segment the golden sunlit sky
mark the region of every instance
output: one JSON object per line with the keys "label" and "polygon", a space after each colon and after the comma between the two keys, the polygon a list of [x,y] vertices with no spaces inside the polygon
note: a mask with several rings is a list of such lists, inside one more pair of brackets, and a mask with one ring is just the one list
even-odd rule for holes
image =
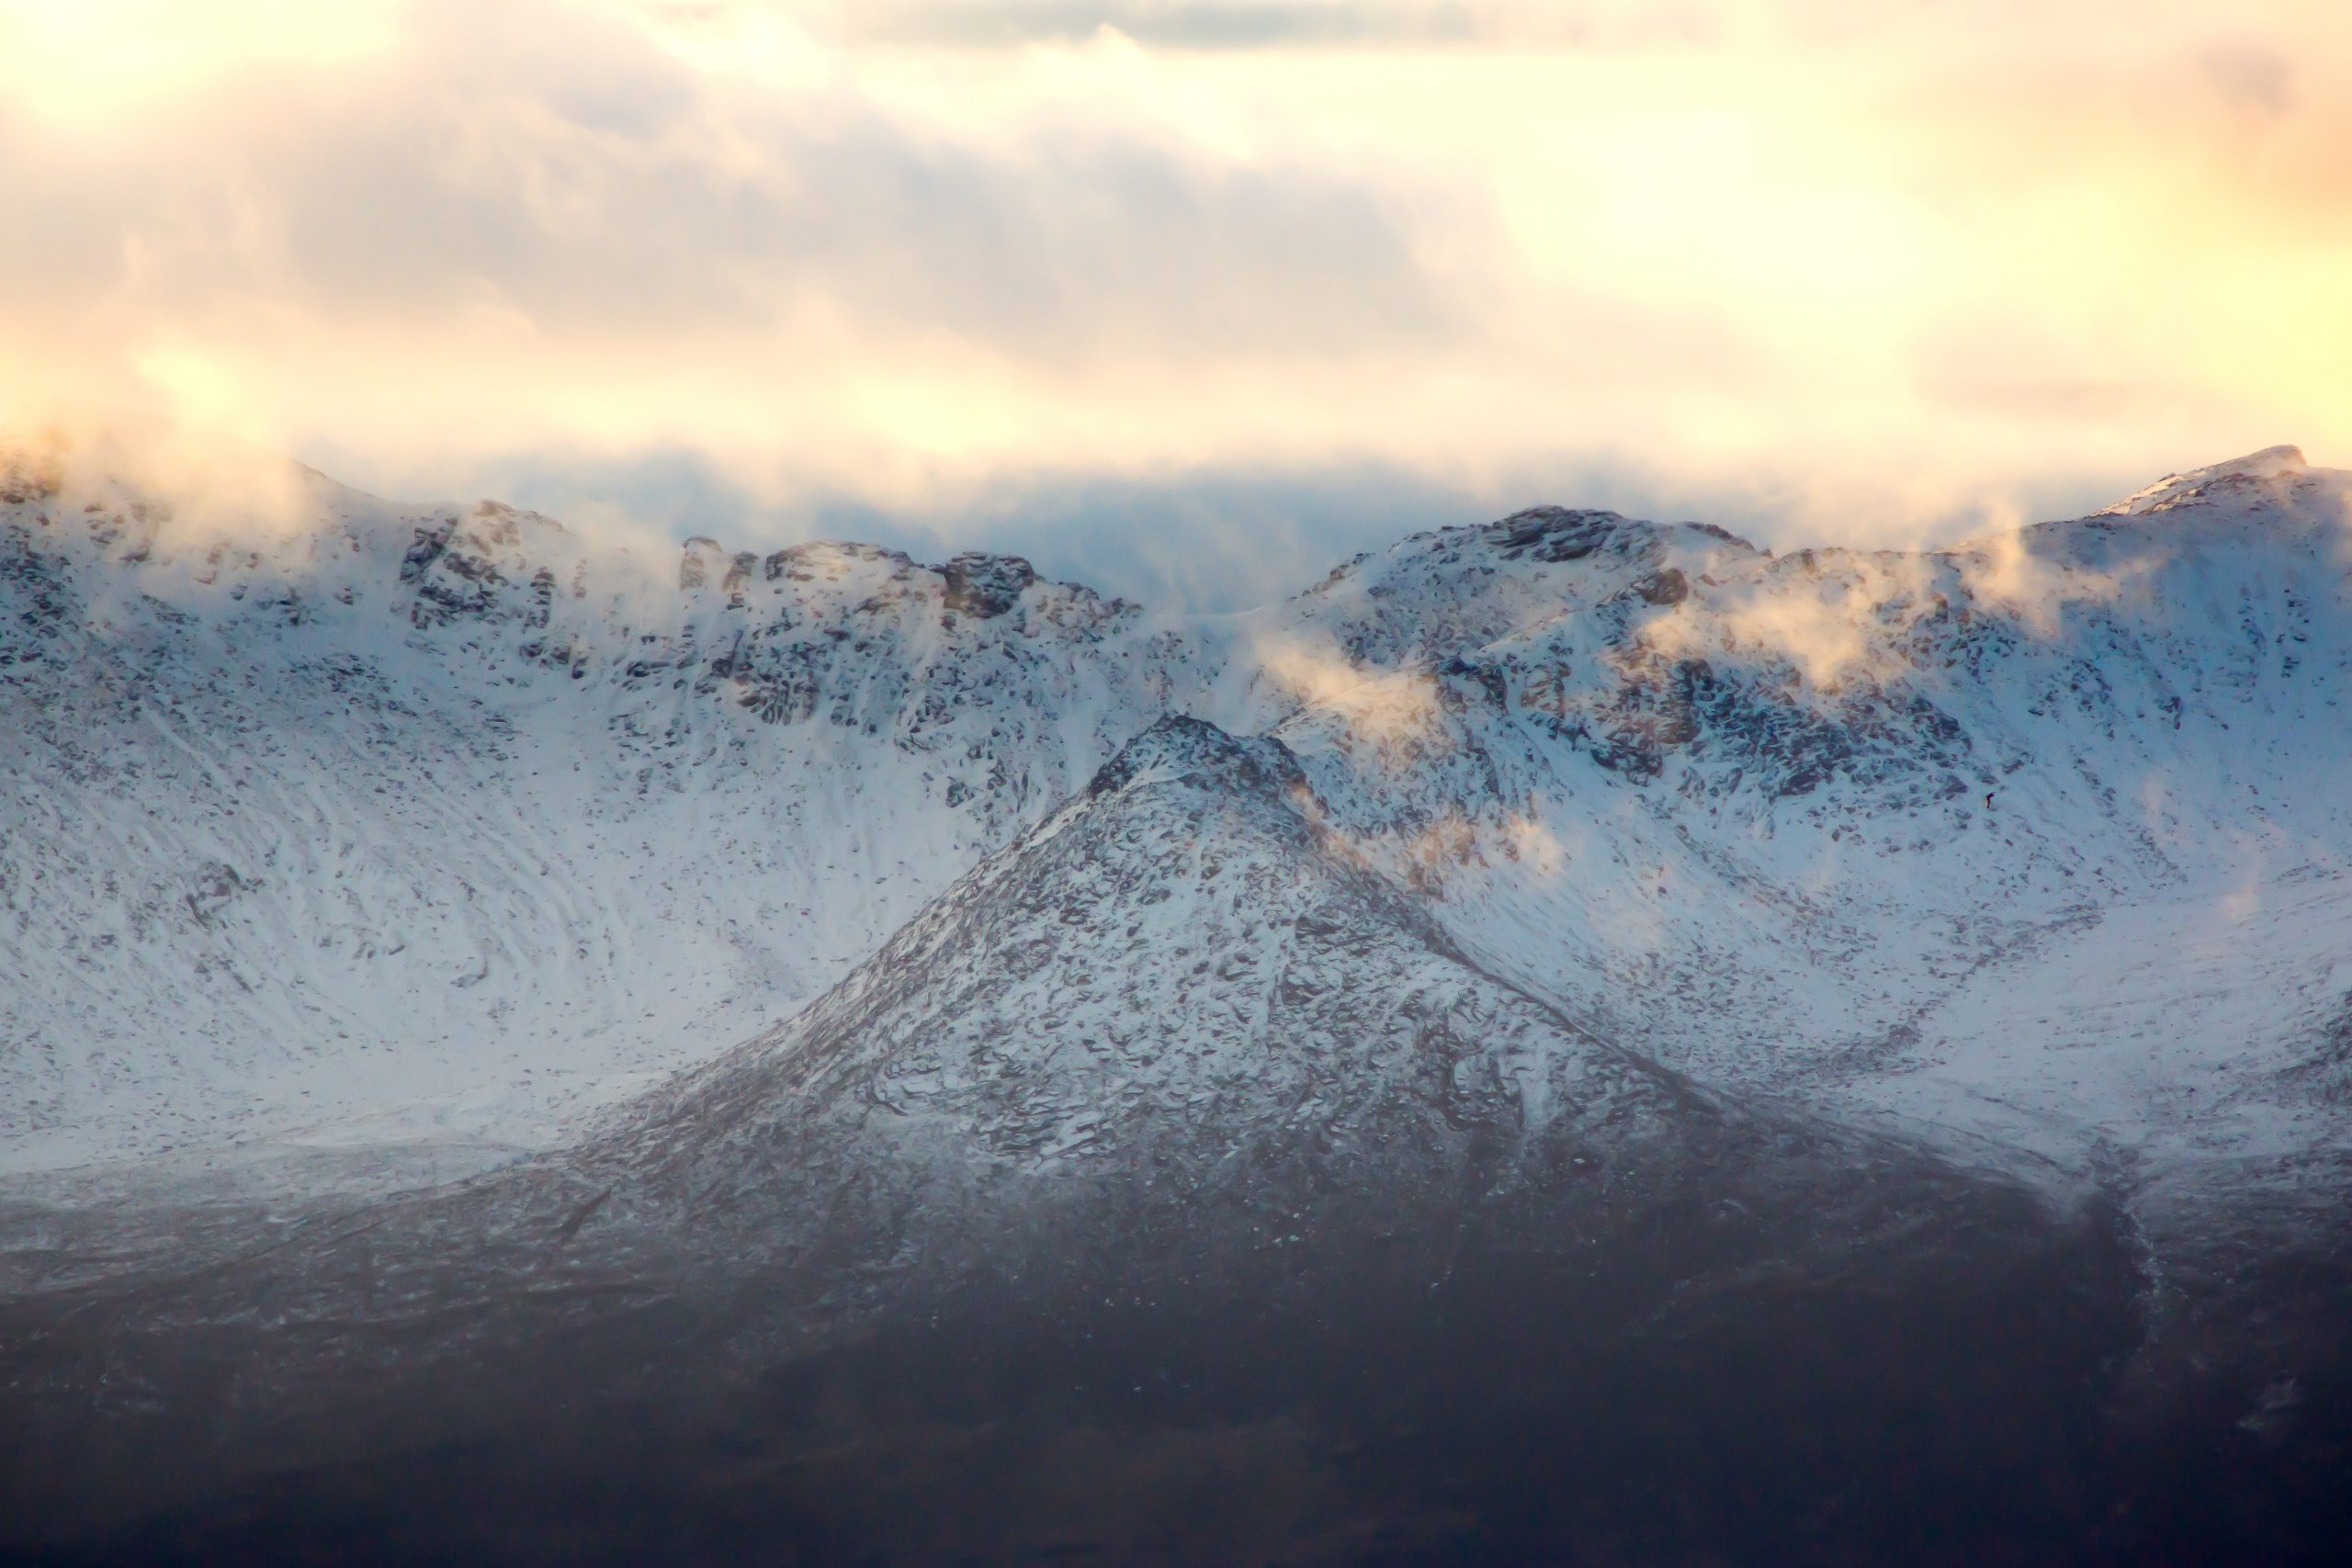
{"label": "golden sunlit sky", "polygon": [[1770,542],[1917,542],[2094,506],[2165,472],[2292,440],[2321,463],[2352,459],[2352,13],[2338,0],[874,0],[794,4],[729,0],[0,1],[0,414],[12,425],[144,416],[292,454],[364,488],[414,500],[495,493],[574,517],[615,516],[750,543],[823,533],[1029,549],[1045,567],[1168,602],[1231,603],[1301,585],[1346,552],[1541,501],[1721,521]]}

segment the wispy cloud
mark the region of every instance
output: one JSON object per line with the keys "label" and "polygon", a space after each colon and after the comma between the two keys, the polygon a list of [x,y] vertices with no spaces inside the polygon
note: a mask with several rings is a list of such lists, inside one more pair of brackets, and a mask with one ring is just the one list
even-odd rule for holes
{"label": "wispy cloud", "polygon": [[1691,34],[1704,28],[1715,7],[1689,0],[875,0],[836,9],[832,28],[842,36],[892,45],[978,49],[1083,42],[1110,31],[1150,46],[1190,51],[1329,50],[1602,46]]}

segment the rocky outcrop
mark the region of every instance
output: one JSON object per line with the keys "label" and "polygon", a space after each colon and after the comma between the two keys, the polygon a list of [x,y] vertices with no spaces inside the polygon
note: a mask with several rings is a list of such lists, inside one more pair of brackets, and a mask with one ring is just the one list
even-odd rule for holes
{"label": "rocky outcrop", "polygon": [[944,586],[943,604],[945,610],[984,620],[1007,614],[1018,604],[1022,596],[1038,579],[1029,561],[1018,557],[969,552],[955,557],[939,569]]}

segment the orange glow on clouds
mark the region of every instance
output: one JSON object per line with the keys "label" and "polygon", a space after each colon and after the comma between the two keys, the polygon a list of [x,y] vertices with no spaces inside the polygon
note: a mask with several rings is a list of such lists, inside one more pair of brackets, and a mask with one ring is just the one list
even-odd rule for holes
{"label": "orange glow on clouds", "polygon": [[1010,476],[1394,465],[1491,491],[1564,461],[1686,478],[1821,537],[1895,540],[2008,513],[2061,475],[2121,482],[2283,440],[2339,462],[2352,441],[2352,16],[2320,0],[1948,6],[1830,0],[1464,6],[876,0],[870,6],[535,0],[312,6],[258,0],[0,0],[0,46],[15,66],[0,120],[0,191],[17,237],[0,257],[0,414],[21,423],[130,409],[270,446],[361,454],[361,481],[432,489],[501,454],[696,450],[766,495],[821,489],[921,509]]}

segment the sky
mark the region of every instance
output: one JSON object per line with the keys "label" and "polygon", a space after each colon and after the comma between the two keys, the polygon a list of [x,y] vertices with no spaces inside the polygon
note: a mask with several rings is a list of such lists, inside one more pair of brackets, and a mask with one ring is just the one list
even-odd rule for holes
{"label": "sky", "polygon": [[81,429],[124,420],[299,457],[366,490],[418,501],[495,495],[565,517],[756,545],[847,535],[916,549],[1016,548],[1050,571],[1168,606],[1232,607],[1302,587],[1354,551],[1544,502],[1722,523],[1767,544],[1917,544],[2090,509],[2168,472],[2292,441],[2323,464],[2352,456],[2352,10],[2328,0],[1,0],[0,424]]}

